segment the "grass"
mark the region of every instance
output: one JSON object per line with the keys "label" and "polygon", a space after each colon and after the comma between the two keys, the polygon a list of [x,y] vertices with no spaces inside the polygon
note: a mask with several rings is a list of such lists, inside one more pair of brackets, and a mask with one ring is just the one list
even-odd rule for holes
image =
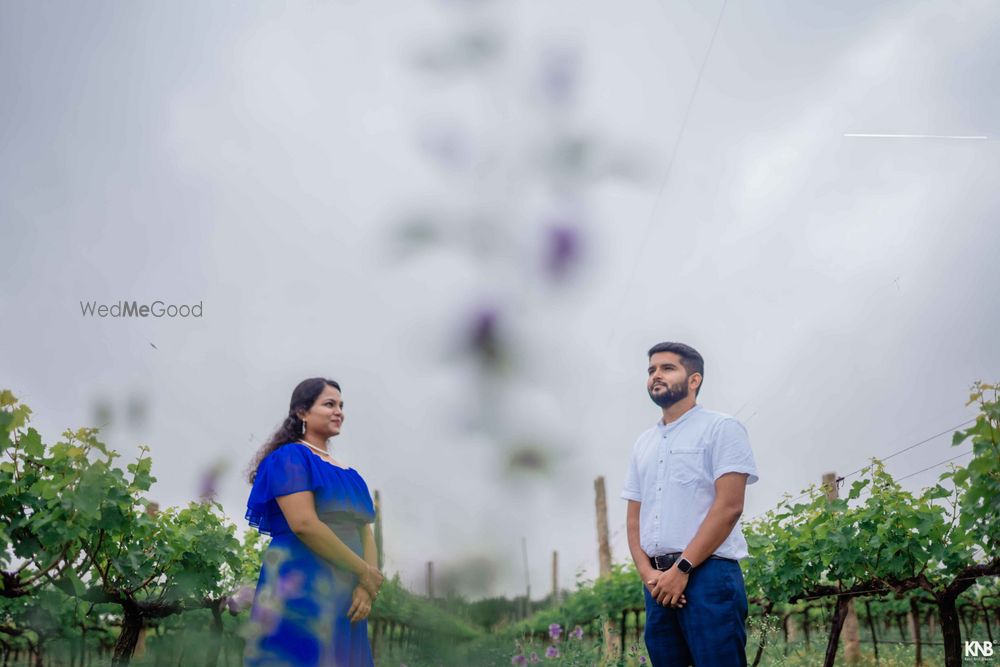
{"label": "grass", "polygon": [[[638,667],[649,664],[643,643],[630,636],[625,655],[612,662],[602,663],[600,642],[592,640],[575,641],[564,638],[558,644],[560,654],[558,658],[547,658],[545,652],[550,643],[536,641],[520,642],[492,635],[461,645],[429,647],[424,646],[396,647],[381,654],[376,662],[377,667],[450,667],[454,666],[505,667],[512,665],[512,659],[519,654],[529,658],[534,651],[540,666],[563,667],[603,666],[608,667]],[[825,648],[825,638],[814,638],[809,646],[800,641],[786,646],[780,637],[771,636],[760,663],[761,667],[816,667],[822,664]],[[912,667],[916,659],[913,645],[880,642],[878,663],[871,642],[862,643],[862,658],[855,667]],[[941,645],[924,644],[922,648],[923,663],[927,667],[934,667],[945,664]],[[753,632],[748,639],[748,662],[753,660],[760,636]],[[841,645],[835,665],[846,665]],[[928,640],[940,642],[940,636],[936,635]]]}

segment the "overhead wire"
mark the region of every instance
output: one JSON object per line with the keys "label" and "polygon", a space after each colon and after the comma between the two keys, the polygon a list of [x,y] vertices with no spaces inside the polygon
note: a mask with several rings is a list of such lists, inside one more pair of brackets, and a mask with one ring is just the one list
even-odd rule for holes
{"label": "overhead wire", "polygon": [[[964,421],[950,428],[899,449],[883,457],[875,457],[883,462],[915,448],[933,441],[938,438],[961,428],[976,421],[976,417]],[[954,460],[970,453],[966,452],[931,466],[897,479],[896,481],[901,481]],[[847,478],[862,472],[870,466],[866,465],[842,476],[837,477],[835,481],[839,488]],[[809,495],[813,491],[807,490],[786,502],[794,502]],[[747,521],[752,521],[775,509],[777,504],[769,509],[754,515]]]}

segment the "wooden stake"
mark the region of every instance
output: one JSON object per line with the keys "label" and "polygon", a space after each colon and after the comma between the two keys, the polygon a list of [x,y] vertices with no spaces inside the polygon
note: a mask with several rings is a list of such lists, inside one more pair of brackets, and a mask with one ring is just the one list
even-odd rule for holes
{"label": "wooden stake", "polygon": [[552,557],[552,605],[556,607],[559,603],[558,574],[558,552],[553,550]]}
{"label": "wooden stake", "polygon": [[523,563],[525,575],[526,593],[523,614],[523,618],[527,618],[530,614],[531,595],[530,586],[530,580],[527,554],[526,537],[522,536],[522,551]]}
{"label": "wooden stake", "polygon": [[374,497],[375,519],[374,536],[377,553],[377,566],[380,571],[383,569],[384,563],[383,541],[382,522],[382,509],[379,490],[374,490]]}
{"label": "wooden stake", "polygon": [[[609,576],[611,572],[611,560],[604,476],[600,476],[594,481],[595,493],[595,506],[597,518],[598,550],[599,554],[599,577]],[[602,628],[605,651],[605,662],[608,663],[616,657],[617,642],[613,642],[613,623],[610,618],[605,621]]]}
{"label": "wooden stake", "polygon": [[428,560],[427,565],[426,579],[427,595],[429,599],[434,599],[433,580],[433,562]]}
{"label": "wooden stake", "polygon": [[912,641],[915,647],[915,665],[919,666],[923,664],[922,659],[922,648],[920,628],[920,618],[916,600],[912,598],[910,600],[910,610],[908,617]]}
{"label": "wooden stake", "polygon": [[786,643],[795,644],[798,640],[798,628],[795,622],[794,614],[790,614],[786,615],[784,621],[786,636]]}
{"label": "wooden stake", "polygon": [[604,477],[600,476],[594,481],[595,493],[595,503],[597,519],[597,527],[599,562],[599,575],[604,576],[611,573],[611,559],[609,539],[607,508]]}

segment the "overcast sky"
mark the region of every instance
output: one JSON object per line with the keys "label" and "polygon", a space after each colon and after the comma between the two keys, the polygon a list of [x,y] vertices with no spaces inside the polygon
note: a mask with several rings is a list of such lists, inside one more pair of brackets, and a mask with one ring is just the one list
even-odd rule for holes
{"label": "overcast sky", "polygon": [[[526,538],[533,597],[549,591],[551,552],[559,551],[561,586],[597,572],[594,477],[607,479],[613,558],[627,560],[621,487],[633,440],[660,417],[645,393],[646,349],[660,340],[684,340],[708,361],[701,404],[739,417],[748,426],[761,481],[748,489],[745,516],[754,516],[831,471],[843,473],[970,419],[966,390],[974,380],[1000,381],[1000,196],[1000,41],[1000,6],[993,2],[684,3],[454,2],[414,3],[3,2],[0,6],[0,310],[0,383],[28,403],[46,440],[110,414],[106,440],[129,457],[142,442],[151,446],[160,505],[183,504],[197,496],[202,471],[222,462],[219,499],[242,531],[248,486],[241,475],[251,455],[285,416],[291,389],[303,378],[322,374],[342,382],[348,418],[332,448],[383,496],[387,569],[421,592],[426,561],[473,596],[522,592],[521,539]],[[203,304],[199,319],[84,317],[80,301]],[[463,342],[483,312],[494,314],[504,367],[484,374]],[[960,453],[945,435],[888,462],[900,478]],[[525,447],[542,454],[542,470],[509,470],[511,456]],[[904,480],[915,490],[935,482],[939,467]],[[872,138],[847,134],[908,134],[975,138]],[[146,406],[144,418],[127,418],[136,402]]]}

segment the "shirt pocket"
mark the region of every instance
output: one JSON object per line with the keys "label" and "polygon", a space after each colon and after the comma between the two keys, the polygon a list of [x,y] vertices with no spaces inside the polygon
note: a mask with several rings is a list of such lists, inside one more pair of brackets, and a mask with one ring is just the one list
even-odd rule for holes
{"label": "shirt pocket", "polygon": [[694,484],[705,478],[704,460],[705,450],[701,448],[671,448],[670,453],[670,469],[669,478],[671,482],[687,485]]}

